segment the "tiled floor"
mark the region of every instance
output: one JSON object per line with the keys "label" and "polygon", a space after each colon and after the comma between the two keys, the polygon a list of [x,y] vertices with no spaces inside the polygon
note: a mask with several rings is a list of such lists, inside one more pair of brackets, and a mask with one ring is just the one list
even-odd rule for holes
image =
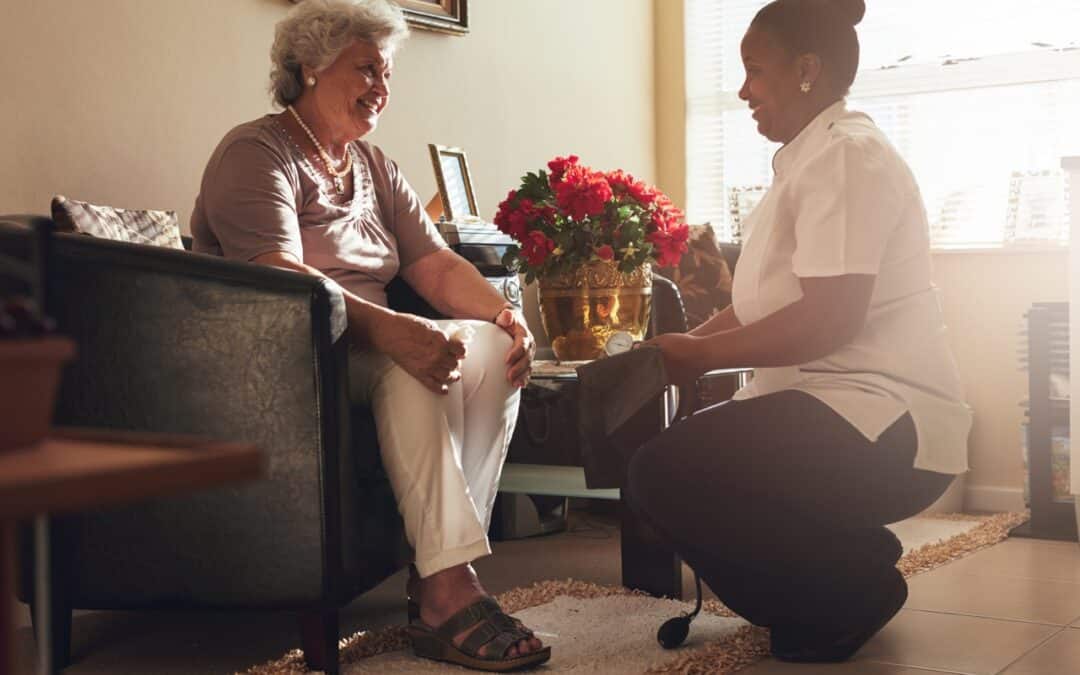
{"label": "tiled floor", "polygon": [[[800,666],[765,660],[741,672],[749,675],[806,674],[916,675],[937,672],[982,675],[1080,675],[1080,547],[1075,543],[1013,539],[910,580],[910,599],[901,613],[850,662],[835,666]],[[276,657],[297,645],[291,616],[281,613],[219,612],[95,612],[78,614],[74,626],[74,664],[65,674],[131,673],[171,675],[234,672]],[[496,556],[479,561],[477,566],[490,591],[497,592],[537,580],[573,578],[607,584],[619,582],[617,528],[606,518],[591,516],[577,519],[571,532],[541,538],[496,543]],[[343,614],[343,633],[404,622],[403,577],[399,574],[350,605]],[[32,661],[33,644],[24,608],[19,608],[23,623],[17,635],[24,672]],[[692,597],[692,575],[684,574],[685,597]]]}
{"label": "tiled floor", "polygon": [[974,675],[1080,675],[1080,548],[1077,544],[1025,539],[1010,539],[1000,544],[909,580],[910,598],[901,613],[847,664],[831,667],[796,666],[767,660],[741,672],[751,675],[769,675],[785,673],[808,673],[886,675],[911,675],[929,672],[962,673]]}

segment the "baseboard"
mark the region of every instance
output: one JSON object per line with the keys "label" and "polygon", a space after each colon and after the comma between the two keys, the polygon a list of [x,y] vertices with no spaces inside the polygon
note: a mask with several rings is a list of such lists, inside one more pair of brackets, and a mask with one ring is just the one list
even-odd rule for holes
{"label": "baseboard", "polygon": [[967,479],[966,475],[959,475],[953,481],[946,490],[944,494],[922,513],[928,514],[945,513],[959,513],[964,512],[965,504],[965,488]]}
{"label": "baseboard", "polygon": [[965,510],[975,512],[1015,512],[1024,510],[1023,490],[1019,488],[1010,488],[972,485],[968,484],[965,491]]}

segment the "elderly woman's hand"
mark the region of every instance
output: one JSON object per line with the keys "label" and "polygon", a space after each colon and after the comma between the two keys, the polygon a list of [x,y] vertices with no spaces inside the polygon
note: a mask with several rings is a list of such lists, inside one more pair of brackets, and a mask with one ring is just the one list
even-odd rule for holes
{"label": "elderly woman's hand", "polygon": [[527,385],[536,348],[535,341],[520,311],[505,307],[498,315],[495,320],[495,324],[505,330],[513,339],[513,344],[506,357],[507,369],[507,379],[515,386],[520,388]]}
{"label": "elderly woman's hand", "polygon": [[450,384],[461,379],[460,364],[466,353],[466,347],[460,339],[447,337],[432,320],[402,312],[391,320],[378,322],[372,336],[372,346],[392,359],[407,372],[435,393],[446,394]]}

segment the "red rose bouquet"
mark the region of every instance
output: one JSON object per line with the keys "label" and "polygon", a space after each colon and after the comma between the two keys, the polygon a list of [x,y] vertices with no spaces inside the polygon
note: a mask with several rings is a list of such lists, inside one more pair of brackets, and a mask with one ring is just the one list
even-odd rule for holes
{"label": "red rose bouquet", "polygon": [[511,192],[499,206],[494,222],[498,228],[519,243],[509,248],[502,261],[511,269],[524,273],[528,282],[550,274],[561,274],[589,262],[610,261],[626,274],[648,261],[663,267],[676,265],[687,248],[689,229],[682,212],[660,191],[637,180],[623,171],[599,172],[578,163],[578,156],[557,157],[547,164],[551,174],[543,170],[523,176],[521,187]]}

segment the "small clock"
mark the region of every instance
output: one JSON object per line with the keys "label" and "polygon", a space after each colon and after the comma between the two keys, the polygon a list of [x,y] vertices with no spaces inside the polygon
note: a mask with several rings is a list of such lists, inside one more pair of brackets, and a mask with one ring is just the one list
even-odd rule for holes
{"label": "small clock", "polygon": [[604,350],[607,355],[611,356],[629,351],[632,349],[634,342],[633,338],[628,332],[622,331],[617,331],[611,335],[605,343]]}

